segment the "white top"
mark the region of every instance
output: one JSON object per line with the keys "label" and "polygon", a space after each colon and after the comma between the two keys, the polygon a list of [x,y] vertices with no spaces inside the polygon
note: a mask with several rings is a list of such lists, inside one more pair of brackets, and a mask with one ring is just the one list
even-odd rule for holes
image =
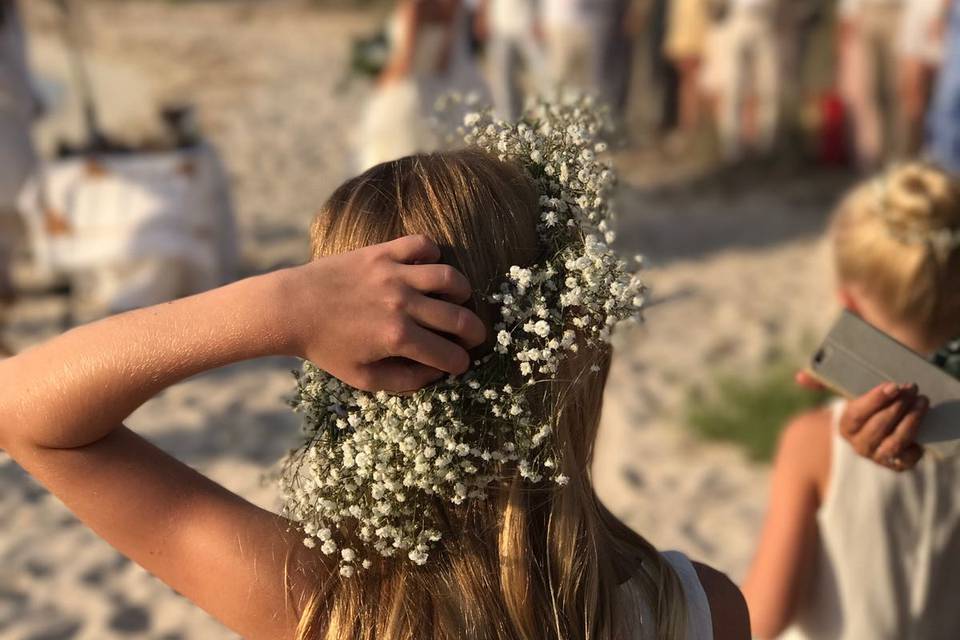
{"label": "white top", "polygon": [[856,13],[865,8],[882,6],[884,7],[897,8],[905,4],[904,0],[840,0],[838,4],[838,10],[841,17],[848,18],[853,17]]}
{"label": "white top", "polygon": [[754,11],[771,9],[773,5],[772,0],[730,0],[729,4],[732,10],[737,11]]}
{"label": "white top", "polygon": [[782,637],[787,639],[888,640],[955,640],[960,634],[960,458],[938,459],[928,453],[913,471],[897,474],[857,455],[839,435],[838,426],[845,402],[834,405],[831,470],[827,491],[817,515],[819,542],[813,563],[814,577],[791,627]]}
{"label": "white top", "polygon": [[[713,640],[713,631],[712,618],[708,599],[693,565],[685,555],[676,551],[667,551],[662,554],[664,558],[672,567],[680,580],[685,595],[687,612],[686,640]],[[628,600],[637,603],[637,624],[628,626],[636,629],[635,640],[659,640],[656,630],[649,621],[652,615],[649,606],[644,600],[639,588],[633,580],[623,585]]]}
{"label": "white top", "polygon": [[501,37],[515,37],[531,35],[534,24],[536,0],[490,0],[489,11],[489,20],[490,28],[494,35]]}
{"label": "white top", "polygon": [[582,28],[586,22],[594,19],[594,5],[598,0],[540,0],[542,17],[545,24],[552,27],[569,27]]}

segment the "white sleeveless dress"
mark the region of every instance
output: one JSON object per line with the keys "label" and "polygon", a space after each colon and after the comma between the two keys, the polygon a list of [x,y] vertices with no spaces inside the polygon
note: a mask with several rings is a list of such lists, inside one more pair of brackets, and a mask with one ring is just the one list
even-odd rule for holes
{"label": "white sleeveless dress", "polygon": [[[465,97],[474,93],[482,102],[488,101],[488,92],[479,69],[473,60],[469,47],[469,18],[465,11],[459,11],[450,25],[428,23],[421,26],[417,38],[409,75],[377,88],[370,98],[361,125],[357,142],[356,169],[358,173],[378,164],[419,152],[434,151],[440,147],[435,120],[438,116],[436,105],[438,99],[454,92]],[[405,23],[397,13],[390,20],[388,34],[392,49],[405,39]],[[448,28],[453,30],[447,67],[441,71],[437,67],[448,38]],[[446,128],[451,130],[462,122],[463,109],[447,113],[453,122]]]}
{"label": "white sleeveless dress", "polygon": [[824,501],[817,514],[819,541],[814,563],[814,576],[793,624],[781,637],[788,640],[821,639],[864,640],[955,640],[960,637],[960,458],[938,459],[928,453],[914,470],[899,475],[858,456],[839,435],[838,426],[845,402],[834,405],[831,473]]}
{"label": "white sleeveless dress", "polygon": [[[685,555],[676,551],[662,552],[663,557],[672,567],[680,580],[685,596],[687,613],[686,640],[713,640],[713,631],[712,618],[708,599],[693,565]],[[624,596],[627,601],[637,603],[635,621],[631,621],[627,628],[635,628],[635,632],[626,636],[635,640],[661,640],[655,629],[650,622],[652,615],[635,581],[631,580],[623,585]]]}

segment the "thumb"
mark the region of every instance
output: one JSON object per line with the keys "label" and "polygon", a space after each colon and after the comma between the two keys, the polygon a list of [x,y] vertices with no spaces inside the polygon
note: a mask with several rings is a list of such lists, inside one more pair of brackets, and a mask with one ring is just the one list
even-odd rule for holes
{"label": "thumb", "polygon": [[795,375],[795,382],[799,385],[807,389],[815,391],[825,390],[823,389],[827,388],[806,370],[800,370]]}

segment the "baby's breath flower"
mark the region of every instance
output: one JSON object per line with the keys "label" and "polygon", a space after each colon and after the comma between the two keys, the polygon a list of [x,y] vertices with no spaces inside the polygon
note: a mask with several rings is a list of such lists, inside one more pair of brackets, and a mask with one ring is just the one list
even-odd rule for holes
{"label": "baby's breath flower", "polygon": [[[608,163],[600,157],[607,147],[597,139],[604,126],[590,100],[533,103],[516,125],[494,119],[489,112],[467,114],[462,120],[465,140],[489,153],[524,166],[540,192],[539,240],[546,258],[535,264],[511,266],[486,301],[500,309],[493,353],[478,360],[465,376],[450,376],[428,388],[403,396],[355,390],[307,362],[298,376],[294,408],[303,414],[307,443],[288,458],[281,479],[286,515],[301,525],[306,546],[331,556],[339,552],[340,574],[349,579],[358,567],[371,568],[370,553],[424,565],[441,535],[432,515],[435,500],[458,504],[486,498],[489,484],[506,478],[514,468],[531,483],[547,479],[563,487],[570,479],[561,472],[564,454],[553,440],[553,418],[533,403],[535,385],[557,376],[568,357],[586,347],[608,348],[614,325],[636,317],[644,301],[644,287],[608,245],[614,240],[610,192],[614,179]],[[596,363],[586,363],[591,371],[600,371]],[[448,101],[462,105],[463,97]],[[347,539],[343,531],[356,531]]]}

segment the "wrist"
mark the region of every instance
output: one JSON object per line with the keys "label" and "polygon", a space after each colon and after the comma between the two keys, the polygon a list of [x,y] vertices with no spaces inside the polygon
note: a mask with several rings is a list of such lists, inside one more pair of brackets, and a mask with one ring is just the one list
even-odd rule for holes
{"label": "wrist", "polygon": [[283,269],[264,276],[266,306],[270,309],[271,321],[273,328],[272,345],[278,355],[292,356],[307,359],[310,351],[316,351],[318,338],[325,333],[324,320],[328,317],[322,306],[328,301],[329,294],[322,285],[328,283],[330,275],[325,267],[326,259],[318,259],[303,265]]}
{"label": "wrist", "polygon": [[251,324],[256,326],[254,339],[256,347],[263,351],[254,356],[288,356],[303,357],[305,332],[302,323],[302,315],[297,310],[302,302],[303,290],[295,284],[299,278],[298,267],[293,267],[250,278],[244,282],[249,289]]}

